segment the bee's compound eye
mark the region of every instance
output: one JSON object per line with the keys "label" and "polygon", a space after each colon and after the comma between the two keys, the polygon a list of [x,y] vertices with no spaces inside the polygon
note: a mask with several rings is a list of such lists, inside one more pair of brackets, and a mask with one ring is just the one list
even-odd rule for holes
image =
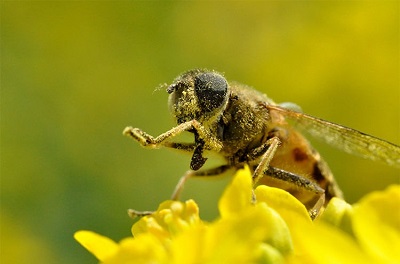
{"label": "bee's compound eye", "polygon": [[195,92],[200,106],[203,111],[207,112],[211,112],[216,109],[222,106],[226,100],[228,86],[227,82],[224,77],[216,73],[210,72],[206,72],[208,73],[203,73],[195,77]]}

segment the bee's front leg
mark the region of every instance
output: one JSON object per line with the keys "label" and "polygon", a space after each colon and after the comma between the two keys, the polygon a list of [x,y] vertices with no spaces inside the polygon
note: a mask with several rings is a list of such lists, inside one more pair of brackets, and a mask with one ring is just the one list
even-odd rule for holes
{"label": "bee's front leg", "polygon": [[138,128],[128,127],[124,128],[123,134],[128,136],[139,142],[143,147],[154,148],[159,148],[163,146],[173,148],[177,146],[181,146],[185,149],[191,149],[191,146],[185,148],[185,144],[176,143],[176,144],[169,142],[169,140],[185,131],[190,131],[194,130],[200,139],[204,140],[204,147],[208,149],[212,149],[218,151],[222,148],[222,144],[213,136],[196,120],[193,120],[180,124],[177,126],[156,137],[150,135]]}
{"label": "bee's front leg", "polygon": [[190,168],[195,171],[200,169],[203,166],[207,159],[203,157],[204,145],[204,140],[198,139],[196,135],[195,138],[195,148],[193,152],[193,154],[190,165]]}
{"label": "bee's front leg", "polygon": [[[193,154],[190,166],[192,170],[199,170],[204,164],[207,159],[202,156],[205,149],[216,151],[218,152],[222,147],[222,143],[206,129],[196,120],[192,120],[181,124],[156,137],[150,135],[138,128],[128,127],[124,129],[123,134],[128,136],[140,143],[143,147],[156,149],[162,147],[167,147],[194,153]],[[193,132],[195,136],[195,143],[176,143],[169,140],[185,131]]]}
{"label": "bee's front leg", "polygon": [[140,143],[143,147],[157,148],[159,145],[158,143],[157,145],[155,138],[138,128],[128,127],[126,127],[123,132],[124,135],[129,136]]}

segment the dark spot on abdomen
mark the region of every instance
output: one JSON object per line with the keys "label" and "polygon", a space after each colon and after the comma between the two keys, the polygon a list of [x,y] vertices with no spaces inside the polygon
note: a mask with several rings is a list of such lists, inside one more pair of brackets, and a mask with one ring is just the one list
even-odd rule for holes
{"label": "dark spot on abdomen", "polygon": [[301,149],[299,148],[295,148],[294,150],[293,148],[292,154],[293,152],[293,156],[295,160],[296,161],[303,161],[308,159],[308,155]]}
{"label": "dark spot on abdomen", "polygon": [[315,181],[320,183],[321,182],[326,181],[326,177],[323,174],[320,168],[319,169],[319,165],[318,162],[315,162],[313,168],[312,176]]}

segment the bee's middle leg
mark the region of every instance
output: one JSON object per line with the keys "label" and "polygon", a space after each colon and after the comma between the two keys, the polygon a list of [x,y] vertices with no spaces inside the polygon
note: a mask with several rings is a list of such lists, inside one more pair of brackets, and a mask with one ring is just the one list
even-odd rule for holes
{"label": "bee's middle leg", "polygon": [[264,152],[261,157],[261,159],[257,167],[254,172],[253,177],[253,184],[255,185],[264,175],[264,171],[268,168],[270,163],[276,152],[281,142],[279,138],[277,137],[273,137],[269,139],[262,145],[262,146],[254,150],[254,153],[249,155],[250,159],[254,159],[261,155],[260,152],[262,151]]}
{"label": "bee's middle leg", "polygon": [[178,200],[186,182],[189,178],[198,177],[211,177],[218,176],[224,173],[233,167],[229,165],[223,165],[218,167],[206,170],[196,171],[190,170],[185,173],[180,179],[176,186],[174,191],[171,197],[172,200]]}
{"label": "bee's middle leg", "polygon": [[[183,189],[185,183],[189,178],[198,177],[211,177],[220,175],[224,173],[230,169],[235,167],[228,165],[223,165],[218,167],[211,169],[200,171],[194,171],[190,170],[185,173],[180,179],[171,197],[171,200],[178,200],[181,193]],[[128,214],[131,218],[142,217],[149,215],[150,215],[155,212],[153,211],[138,211],[133,209],[129,209]]]}

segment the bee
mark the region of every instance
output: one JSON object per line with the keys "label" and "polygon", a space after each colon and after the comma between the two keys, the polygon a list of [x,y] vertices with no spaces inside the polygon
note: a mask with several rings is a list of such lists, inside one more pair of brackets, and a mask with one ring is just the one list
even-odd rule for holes
{"label": "bee", "polygon": [[[223,75],[217,72],[203,69],[193,69],[178,76],[166,89],[169,96],[168,104],[170,111],[177,121],[177,126],[156,137],[151,136],[139,128],[128,127],[122,132],[144,147],[154,149],[165,147],[181,150],[191,154],[190,170],[185,173],[176,186],[172,198],[177,200],[187,178],[221,175],[230,170],[239,170],[247,164],[251,171],[254,185],[261,184],[281,188],[289,192],[305,205],[312,218],[316,217],[332,197],[344,197],[327,164],[302,134],[287,121],[292,120],[295,124],[315,137],[325,140],[328,144],[338,147],[346,152],[400,168],[400,147],[396,145],[350,128],[333,123],[305,114],[286,104],[277,104],[265,95],[243,84],[227,81]],[[209,169],[201,169],[206,162],[208,152],[213,152],[223,157],[225,164]],[[185,131],[192,133],[194,137],[194,143],[173,142],[173,138]]]}

